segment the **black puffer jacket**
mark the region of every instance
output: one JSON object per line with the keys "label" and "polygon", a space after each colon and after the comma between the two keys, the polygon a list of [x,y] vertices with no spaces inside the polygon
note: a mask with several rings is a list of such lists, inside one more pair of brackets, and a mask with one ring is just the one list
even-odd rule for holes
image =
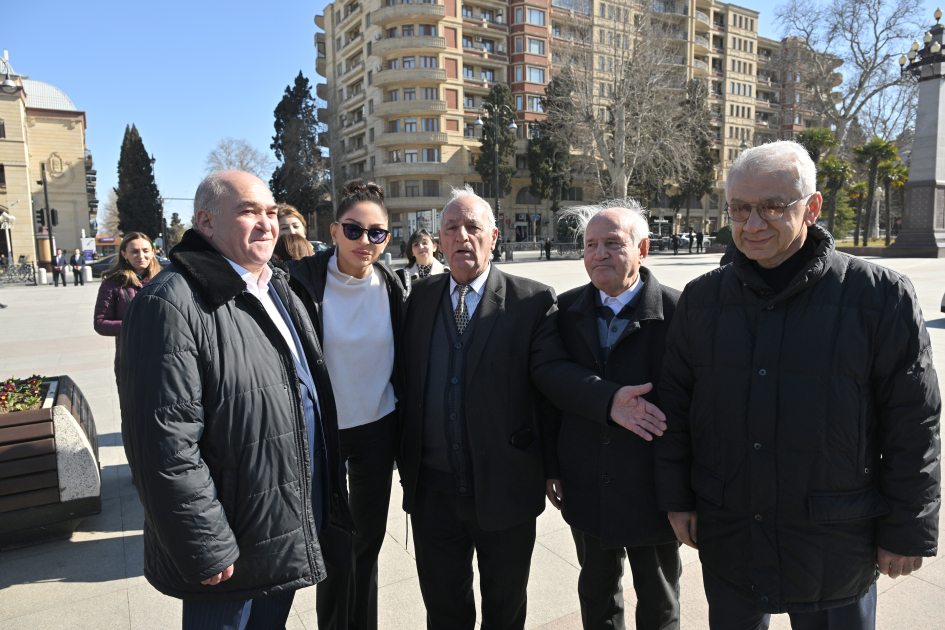
{"label": "black puffer jacket", "polygon": [[836,251],[832,237],[816,225],[807,234],[817,242],[816,256],[779,295],[772,294],[744,255],[737,251],[733,263],[695,279],[683,291],[668,337],[660,389],[661,406],[667,416],[669,431],[656,441],[658,506],[665,511],[698,511],[698,542],[703,565],[745,597],[754,601],[758,612],[803,612],[846,605],[865,595],[877,577],[875,547],[907,556],[935,556],[937,548],[940,489],[940,396],[928,334],[910,281],[894,271]]}
{"label": "black puffer jacket", "polygon": [[[123,321],[120,392],[124,446],[144,509],[144,573],[149,582],[163,594],[196,601],[241,600],[312,585],[326,577],[311,507],[311,469],[305,420],[293,359],[287,345],[257,299],[245,292],[245,282],[201,236],[190,230],[171,254],[172,264],[137,295]],[[285,306],[302,341],[315,380],[329,457],[337,461],[338,437],[334,402],[319,343],[301,304],[289,288],[284,271],[274,267],[271,286]],[[338,478],[333,476],[332,522],[351,528],[351,519]],[[233,578],[212,587],[199,584],[235,563]]]}

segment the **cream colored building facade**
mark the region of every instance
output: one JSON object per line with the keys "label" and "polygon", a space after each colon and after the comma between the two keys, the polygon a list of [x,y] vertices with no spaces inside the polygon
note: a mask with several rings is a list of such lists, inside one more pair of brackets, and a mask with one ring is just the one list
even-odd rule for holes
{"label": "cream colored building facade", "polygon": [[[396,240],[422,224],[428,210],[443,208],[451,188],[471,183],[490,203],[493,197],[491,182],[483,183],[471,164],[481,147],[473,126],[491,83],[508,83],[516,103],[519,139],[512,193],[501,200],[500,233],[510,239],[555,237],[549,201],[539,202],[528,193],[530,178],[524,155],[531,123],[542,118],[537,101],[561,59],[553,51],[568,46],[567,27],[577,23],[604,37],[630,11],[639,11],[641,2],[584,0],[340,0],[328,5],[314,23],[325,32],[315,34],[316,72],[327,79],[315,91],[328,105],[319,111],[319,120],[328,126],[333,175],[338,182],[358,177],[379,181],[386,189]],[[773,67],[785,43],[758,37],[758,10],[709,0],[652,3],[649,8],[676,32],[680,79],[704,79],[709,88],[714,140],[719,160],[717,190],[694,204],[689,224],[712,233],[724,223],[724,182],[728,169],[741,150],[756,143],[790,137],[815,122],[803,107],[801,84]],[[594,184],[577,182],[563,205],[590,201]],[[652,220],[666,215],[673,229],[684,229],[683,218],[671,217],[662,198],[650,204]]]}
{"label": "cream colored building facade", "polygon": [[83,230],[87,238],[95,236],[95,173],[86,144],[86,118],[63,92],[51,85],[16,73],[11,66],[5,50],[0,63],[0,80],[10,79],[13,85],[7,84],[0,91],[0,210],[16,218],[15,224],[7,234],[0,234],[0,251],[16,262],[23,256],[26,262],[50,261],[49,229],[38,224],[35,211],[46,208],[42,183],[42,167],[45,163],[50,208],[58,210],[58,225],[52,228],[56,246],[71,256],[73,249],[82,247],[81,237]]}

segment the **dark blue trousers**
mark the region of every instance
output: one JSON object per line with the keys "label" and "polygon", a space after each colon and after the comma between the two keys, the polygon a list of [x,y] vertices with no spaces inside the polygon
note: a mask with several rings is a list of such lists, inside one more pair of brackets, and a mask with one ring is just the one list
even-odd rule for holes
{"label": "dark blue trousers", "polygon": [[[740,597],[703,567],[703,576],[705,591],[709,606],[709,625],[712,630],[768,630],[771,615],[756,612],[753,603]],[[875,630],[877,591],[875,583],[871,590],[859,601],[842,607],[806,613],[789,613],[792,630]]]}
{"label": "dark blue trousers", "polygon": [[182,630],[284,630],[294,598],[295,590],[266,597],[259,597],[253,600],[226,602],[201,602],[183,601],[183,611]]}

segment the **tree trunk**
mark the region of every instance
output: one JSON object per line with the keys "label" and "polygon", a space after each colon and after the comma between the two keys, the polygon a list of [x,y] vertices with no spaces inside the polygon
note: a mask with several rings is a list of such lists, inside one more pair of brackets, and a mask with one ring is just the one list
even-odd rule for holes
{"label": "tree trunk", "polygon": [[872,234],[873,212],[873,208],[875,200],[876,176],[878,168],[878,160],[874,160],[870,163],[868,194],[867,199],[863,241],[864,246],[868,246],[870,238]]}
{"label": "tree trunk", "polygon": [[862,199],[858,199],[856,207],[856,216],[854,234],[854,246],[859,246],[859,239],[861,224],[862,206],[863,204]]}
{"label": "tree trunk", "polygon": [[830,190],[828,201],[828,231],[832,236],[835,224],[835,220],[838,192],[841,187],[842,189],[842,182],[840,185]]}
{"label": "tree trunk", "polygon": [[686,217],[686,222],[685,229],[690,229],[691,223],[690,224],[691,204],[691,200],[692,196],[687,194],[686,204],[687,208]]}
{"label": "tree trunk", "polygon": [[885,245],[890,247],[891,241],[891,194],[889,182],[886,182],[884,186],[885,194],[885,202],[886,206],[885,211],[885,220],[886,228]]}

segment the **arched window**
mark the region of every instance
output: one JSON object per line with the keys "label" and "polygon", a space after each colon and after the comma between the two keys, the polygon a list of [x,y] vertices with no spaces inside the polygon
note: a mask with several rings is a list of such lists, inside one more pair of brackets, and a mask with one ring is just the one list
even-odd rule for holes
{"label": "arched window", "polygon": [[520,204],[537,205],[541,203],[541,200],[531,194],[530,187],[523,187],[518,192],[516,198],[516,204]]}

